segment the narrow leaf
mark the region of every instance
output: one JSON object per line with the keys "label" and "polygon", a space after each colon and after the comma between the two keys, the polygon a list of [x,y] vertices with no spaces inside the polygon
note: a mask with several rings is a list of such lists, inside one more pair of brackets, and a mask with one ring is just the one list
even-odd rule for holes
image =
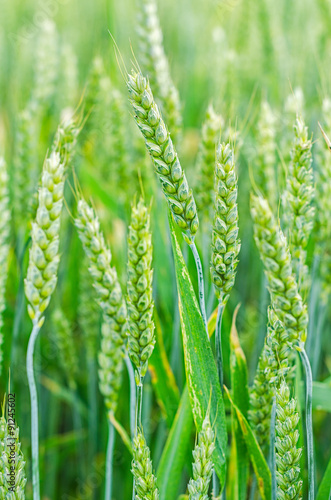
{"label": "narrow leaf", "polygon": [[180,404],[162,454],[157,472],[157,477],[159,490],[160,500],[167,500],[177,497],[181,481],[183,471],[187,455],[193,423],[193,419],[188,391],[187,386],[185,386],[182,395]]}
{"label": "narrow leaf", "polygon": [[198,433],[201,429],[204,418],[208,410],[210,411],[210,419],[214,424],[216,438],[213,458],[216,472],[223,486],[225,481],[226,463],[225,454],[227,443],[226,421],[223,398],[218,379],[216,367],[209,340],[205,330],[203,321],[187,268],[183,258],[181,250],[176,237],[171,218],[169,217],[174,255],[179,301],[179,306],[183,339],[186,375],[194,420]]}
{"label": "narrow leaf", "polygon": [[[230,368],[232,396],[235,403],[246,419],[247,417],[249,403],[249,399],[247,369],[246,359],[243,351],[241,347],[236,327],[236,319],[240,304],[235,309],[233,316],[230,337],[230,345],[231,349],[230,356]],[[232,495],[234,500],[245,500],[247,495],[247,485],[249,470],[249,458],[245,441],[235,410],[232,408],[232,439],[233,437],[232,447],[233,452],[231,455],[236,464],[233,468],[234,474],[233,473],[234,489]]]}
{"label": "narrow leaf", "polygon": [[329,500],[331,495],[331,459],[330,459],[325,472],[319,488],[318,491],[317,495],[316,500]]}

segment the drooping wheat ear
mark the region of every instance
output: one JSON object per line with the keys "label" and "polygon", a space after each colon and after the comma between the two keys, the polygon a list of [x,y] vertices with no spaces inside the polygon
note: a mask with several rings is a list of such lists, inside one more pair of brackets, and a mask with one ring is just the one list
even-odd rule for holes
{"label": "drooping wheat ear", "polygon": [[78,370],[78,358],[71,325],[63,310],[58,307],[52,313],[53,338],[57,349],[60,367],[65,375],[68,384],[72,389],[76,389],[76,382]]}
{"label": "drooping wheat ear", "polygon": [[131,219],[128,236],[128,282],[127,286],[128,296],[127,300],[128,310],[128,353],[132,361],[136,367],[140,378],[146,374],[149,357],[151,356],[155,344],[153,314],[152,283],[153,278],[152,261],[152,237],[150,229],[150,212],[141,198],[138,203],[134,202],[132,206]]}
{"label": "drooping wheat ear", "polygon": [[188,486],[189,500],[208,500],[208,491],[213,469],[212,455],[215,447],[214,443],[215,439],[214,433],[209,420],[209,415],[207,414],[204,420],[201,430],[198,435],[198,441],[193,453],[194,462],[193,465],[193,479],[190,479]]}
{"label": "drooping wheat ear", "polygon": [[86,350],[87,359],[94,360],[96,356],[98,340],[100,309],[96,301],[96,293],[93,287],[93,283],[92,278],[88,270],[88,264],[86,256],[85,257],[80,270],[79,294],[78,315],[78,322],[84,337],[84,342]]}
{"label": "drooping wheat ear", "polygon": [[261,105],[260,117],[258,122],[256,139],[257,145],[256,171],[255,180],[258,187],[268,200],[270,205],[273,210],[276,210],[277,206],[277,200],[278,196],[277,192],[276,173],[275,169],[276,163],[276,125],[277,119],[272,109],[267,101],[263,101]]}
{"label": "drooping wheat ear", "polygon": [[38,182],[37,178],[36,159],[36,130],[33,113],[29,104],[18,116],[18,120],[15,144],[14,177],[14,215],[16,230],[24,226],[27,221],[27,214],[26,207],[30,202],[34,187]]}
{"label": "drooping wheat ear", "polygon": [[299,420],[295,398],[290,399],[290,392],[288,387],[284,381],[277,392],[276,399],[277,403],[276,410],[277,415],[276,422],[276,462],[277,468],[276,472],[277,484],[277,499],[283,500],[294,499],[302,499],[302,481],[300,478],[300,459],[302,450],[296,446],[299,438],[299,432],[297,428]]}
{"label": "drooping wheat ear", "polygon": [[127,333],[125,325],[127,316],[125,303],[115,268],[111,266],[111,253],[106,244],[100,228],[99,221],[93,209],[82,198],[78,203],[78,211],[75,223],[87,257],[90,271],[97,296],[97,300],[103,312],[103,319],[101,349],[99,355],[99,372],[100,390],[105,398],[106,407],[111,411],[115,411],[117,403],[118,389],[120,384],[124,350],[127,342]]}
{"label": "drooping wheat ear", "polygon": [[135,500],[159,500],[159,493],[157,487],[157,481],[155,476],[153,473],[153,467],[150,455],[150,451],[146,443],[143,433],[140,430],[134,439],[132,467],[132,473],[134,477],[135,487]]}
{"label": "drooping wheat ear", "polygon": [[181,167],[179,160],[168,131],[161,116],[159,109],[154,100],[148,81],[144,78],[142,74],[132,71],[132,74],[128,76],[127,86],[129,91],[130,99],[135,115],[135,120],[143,135],[146,143],[147,148],[153,160],[156,172],[162,185],[163,191],[167,200],[174,219],[177,224],[184,233],[185,238],[189,244],[193,243],[198,227],[198,217],[194,198],[192,192],[189,188],[185,175]]}
{"label": "drooping wheat ear", "polygon": [[28,310],[30,316],[34,323],[38,323],[49,303],[57,282],[57,274],[60,257],[59,254],[59,243],[60,219],[63,203],[64,177],[64,166],[60,159],[60,154],[57,152],[52,152],[45,162],[43,168],[41,183],[38,195],[38,207],[35,222],[32,223],[32,229],[31,233],[32,245],[29,254],[29,262],[27,274],[25,281],[25,293],[29,303]]}
{"label": "drooping wheat ear", "polygon": [[[331,244],[330,240],[331,228],[331,185],[329,181],[331,177],[331,154],[322,137],[316,144],[316,163],[315,175],[316,177],[316,196],[315,200],[317,208],[316,213],[316,225],[315,229],[316,237],[316,252],[320,259],[320,275],[322,282],[322,300],[326,304],[331,292]],[[331,135],[331,99],[325,98],[322,105],[323,115],[323,129],[329,138]]]}
{"label": "drooping wheat ear", "polygon": [[308,130],[301,118],[297,118],[294,128],[295,137],[291,153],[291,160],[289,166],[285,191],[283,195],[284,213],[284,220],[289,241],[289,244],[292,257],[292,267],[299,284],[299,291],[303,290],[306,284],[308,273],[308,269],[306,265],[306,249],[308,244],[308,240],[313,227],[314,217],[314,208],[312,205],[314,198],[314,187],[313,172],[311,166],[312,159],[311,154],[312,143],[308,136]]}
{"label": "drooping wheat ear", "polygon": [[202,134],[198,157],[198,170],[199,168],[198,181],[196,186],[197,202],[198,210],[208,218],[213,205],[214,197],[214,177],[216,150],[221,131],[221,127],[224,124],[221,115],[216,114],[212,105],[209,105],[206,113],[205,120],[202,127]]}
{"label": "drooping wheat ear", "polygon": [[11,425],[2,416],[0,426],[0,440],[1,438],[0,449],[1,453],[0,460],[0,498],[6,500],[25,500],[25,486],[27,481],[25,474],[25,463],[23,454],[21,448],[21,444],[19,440],[19,429],[15,425]]}
{"label": "drooping wheat ear", "polygon": [[280,380],[285,378],[290,368],[289,363],[292,347],[287,333],[284,327],[271,308],[269,308],[268,313],[269,323],[266,340],[259,360],[257,370],[250,395],[250,402],[249,419],[258,441],[264,452],[269,444],[270,430],[270,418],[273,398],[276,390],[279,386]]}
{"label": "drooping wheat ear", "polygon": [[3,333],[3,315],[5,308],[5,296],[7,276],[7,270],[8,266],[7,264],[9,249],[10,222],[11,216],[9,208],[8,175],[5,160],[0,156],[0,211],[1,215],[0,226],[0,376],[2,372],[3,358],[3,344],[4,340]]}
{"label": "drooping wheat ear", "polygon": [[240,248],[240,241],[238,237],[237,180],[235,169],[234,156],[233,151],[229,144],[219,144],[217,150],[215,170],[215,210],[212,239],[211,278],[214,285],[216,294],[220,302],[225,305],[228,299],[230,292],[234,285],[239,252]]}
{"label": "drooping wheat ear", "polygon": [[55,93],[57,73],[59,61],[58,44],[58,36],[55,24],[52,20],[48,19],[41,24],[40,33],[37,46],[36,55],[35,85],[34,87],[32,99],[36,108],[37,113],[42,113],[44,108],[48,106],[50,100]]}
{"label": "drooping wheat ear", "polygon": [[158,17],[156,0],[139,0],[138,5],[138,28],[137,28],[139,39],[139,54],[143,71],[148,76],[154,95],[160,100],[162,111],[173,136],[174,142],[177,143],[180,135],[182,126],[181,109],[180,101],[178,92],[173,83],[170,73],[169,64],[164,51],[163,42],[163,36]]}
{"label": "drooping wheat ear", "polygon": [[291,258],[286,239],[280,227],[272,213],[268,203],[264,198],[251,195],[251,212],[254,224],[254,238],[262,260],[274,311],[283,324],[289,337],[289,341],[293,343],[305,342],[307,335],[308,314],[306,305],[303,304],[302,298],[298,291],[298,286],[292,270]]}
{"label": "drooping wheat ear", "polygon": [[76,105],[77,94],[78,90],[78,64],[77,57],[74,51],[72,46],[68,43],[64,43],[61,48],[61,62],[63,79],[63,83],[61,87],[61,91],[63,92],[62,101],[63,105],[72,107]]}

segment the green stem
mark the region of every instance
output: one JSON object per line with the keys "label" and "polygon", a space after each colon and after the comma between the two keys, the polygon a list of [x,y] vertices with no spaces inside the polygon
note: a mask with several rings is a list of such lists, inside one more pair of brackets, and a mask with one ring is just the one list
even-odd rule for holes
{"label": "green stem", "polygon": [[318,372],[320,356],[321,352],[322,342],[322,334],[325,322],[327,304],[322,302],[319,307],[318,321],[316,327],[316,333],[314,341],[313,349],[311,349],[312,355],[309,357],[312,361],[312,370],[313,378],[316,379]]}
{"label": "green stem", "polygon": [[307,446],[308,468],[308,500],[314,500],[314,460],[313,437],[313,432],[312,409],[312,374],[309,359],[304,348],[304,345],[301,345],[299,350],[303,366],[305,370],[306,384],[306,426]]}
{"label": "green stem", "polygon": [[105,500],[111,500],[112,496],[112,481],[113,459],[114,450],[115,436],[115,429],[112,423],[108,420],[109,431],[108,436],[108,440],[106,458],[106,467],[105,490]]}
{"label": "green stem", "polygon": [[135,435],[137,435],[138,429],[142,430],[142,411],[143,391],[143,379],[144,378],[140,377],[140,381],[138,385],[137,386],[137,395],[136,414]]}
{"label": "green stem", "polygon": [[276,468],[276,464],[275,441],[275,436],[276,414],[276,399],[274,396],[273,400],[270,423],[270,444],[269,459],[269,463],[271,474],[272,483],[271,500],[277,500],[277,491]]}
{"label": "green stem", "polygon": [[37,391],[34,374],[33,359],[36,340],[40,329],[38,315],[33,322],[33,328],[29,339],[26,360],[26,366],[28,382],[29,386],[31,407],[31,438],[32,460],[32,474],[33,496],[33,500],[40,500],[39,462],[39,446],[38,423],[38,400]]}
{"label": "green stem", "polygon": [[204,282],[203,271],[201,261],[195,243],[193,243],[189,245],[192,251],[192,252],[195,262],[197,270],[198,279],[199,295],[199,300],[200,308],[205,327],[208,336],[207,323],[207,318],[206,314],[205,301]]}
{"label": "green stem", "polygon": [[135,435],[135,424],[136,402],[136,387],[134,371],[132,365],[132,364],[128,356],[126,355],[124,359],[127,367],[129,377],[130,385],[130,432],[132,440]]}
{"label": "green stem", "polygon": [[218,307],[217,314],[215,336],[216,358],[218,377],[222,392],[223,394],[223,365],[222,348],[221,331],[222,319],[224,308],[224,306],[220,300]]}

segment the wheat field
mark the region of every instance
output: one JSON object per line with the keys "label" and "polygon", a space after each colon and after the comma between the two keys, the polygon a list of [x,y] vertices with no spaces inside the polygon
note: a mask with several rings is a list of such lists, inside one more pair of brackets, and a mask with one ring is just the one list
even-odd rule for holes
{"label": "wheat field", "polygon": [[116,1],[59,0],[1,0],[0,12],[0,500],[331,500],[331,72],[331,1],[191,0],[128,0]]}

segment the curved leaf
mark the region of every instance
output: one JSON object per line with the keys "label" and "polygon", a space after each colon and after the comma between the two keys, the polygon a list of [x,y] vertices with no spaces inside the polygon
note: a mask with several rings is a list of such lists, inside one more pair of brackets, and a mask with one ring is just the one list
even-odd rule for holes
{"label": "curved leaf", "polygon": [[235,412],[243,435],[250,458],[257,480],[257,482],[262,500],[271,500],[271,474],[265,458],[251,429],[247,420],[236,405],[234,403],[227,388],[225,386],[225,390],[231,405]]}

